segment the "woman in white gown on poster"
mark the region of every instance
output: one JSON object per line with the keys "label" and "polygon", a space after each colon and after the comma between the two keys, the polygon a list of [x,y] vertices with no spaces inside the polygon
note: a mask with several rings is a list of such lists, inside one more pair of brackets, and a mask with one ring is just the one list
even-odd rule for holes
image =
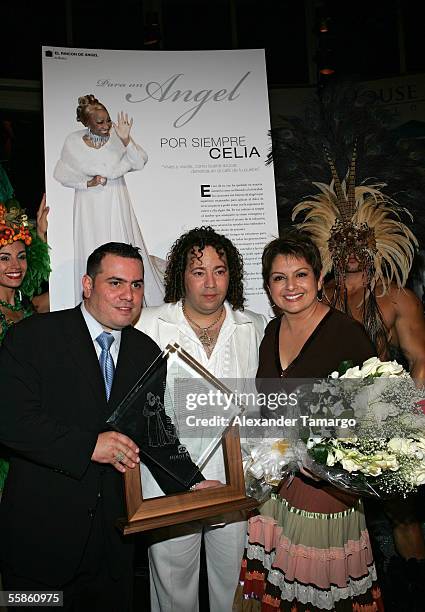
{"label": "woman in white gown on poster", "polygon": [[76,302],[80,301],[81,291],[81,279],[85,272],[85,265],[89,254],[100,245],[111,241],[130,243],[140,248],[144,260],[145,272],[145,305],[152,306],[162,304],[164,295],[160,259],[149,256],[131,202],[124,176],[127,172],[142,169],[147,161],[147,153],[131,139],[130,132],[133,122],[124,112],[119,112],[117,123],[112,122],[106,108],[92,94],[78,98],[77,118],[87,129],[71,133],[65,140],[60,159],[57,163],[54,172],[54,178],[64,185],[75,189],[74,206],[74,277]]}

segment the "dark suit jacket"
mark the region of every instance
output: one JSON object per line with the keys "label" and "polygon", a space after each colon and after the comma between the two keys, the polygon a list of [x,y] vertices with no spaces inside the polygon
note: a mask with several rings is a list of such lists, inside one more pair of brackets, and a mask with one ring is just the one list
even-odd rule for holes
{"label": "dark suit jacket", "polygon": [[[13,450],[8,477],[0,506],[0,558],[9,571],[52,585],[63,584],[72,578],[82,558],[96,504],[102,513],[105,527],[105,552],[108,556],[113,574],[117,576],[128,570],[132,551],[132,541],[122,537],[115,526],[117,518],[125,515],[122,475],[108,464],[101,465],[90,460],[99,434],[107,429],[105,422],[117,404],[161,350],[148,336],[130,327],[123,330],[118,361],[109,403],[106,399],[103,379],[94,347],[79,307],[75,309],[32,316],[10,329],[0,350],[0,441]],[[155,465],[149,465],[160,485],[167,493],[182,490],[181,486]],[[176,451],[177,443],[158,451],[162,462],[166,463]],[[179,466],[182,476],[193,473],[193,463],[189,460]],[[202,480],[198,472],[190,484]]]}

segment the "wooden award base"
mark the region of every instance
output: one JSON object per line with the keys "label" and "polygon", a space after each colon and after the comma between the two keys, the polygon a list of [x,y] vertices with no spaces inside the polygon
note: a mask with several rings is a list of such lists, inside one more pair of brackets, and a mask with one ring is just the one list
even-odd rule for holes
{"label": "wooden award base", "polygon": [[191,521],[198,520],[236,511],[252,509],[259,505],[259,501],[246,496],[238,427],[229,427],[223,435],[222,440],[226,477],[226,485],[192,491],[143,500],[140,473],[138,469],[128,471],[124,474],[127,509],[127,518],[119,521],[118,526],[125,535]]}

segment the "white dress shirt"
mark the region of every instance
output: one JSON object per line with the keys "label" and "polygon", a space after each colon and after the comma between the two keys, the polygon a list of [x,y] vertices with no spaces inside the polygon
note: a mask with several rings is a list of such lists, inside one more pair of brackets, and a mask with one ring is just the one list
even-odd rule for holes
{"label": "white dress shirt", "polygon": [[[81,303],[81,311],[89,331],[98,359],[100,358],[101,348],[96,339],[102,332],[106,331],[103,327],[90,313],[86,308],[84,302]],[[121,339],[121,330],[112,330],[107,333],[111,333],[115,340],[111,346],[110,351],[115,367],[117,364]]]}

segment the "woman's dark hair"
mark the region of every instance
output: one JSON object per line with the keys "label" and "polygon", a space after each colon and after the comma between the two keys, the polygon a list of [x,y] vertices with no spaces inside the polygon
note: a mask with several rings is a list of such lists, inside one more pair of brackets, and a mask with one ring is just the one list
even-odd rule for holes
{"label": "woman's dark hair", "polygon": [[281,233],[280,237],[275,239],[266,245],[263,252],[262,259],[262,274],[264,287],[266,291],[269,283],[269,279],[273,262],[276,256],[280,255],[299,258],[304,258],[312,268],[316,279],[319,279],[322,268],[322,263],[319,250],[307,234],[295,228],[289,228]]}
{"label": "woman's dark hair", "polygon": [[139,248],[130,244],[114,242],[110,242],[100,246],[93,251],[88,258],[86,271],[87,275],[94,279],[101,269],[101,263],[104,257],[109,254],[125,258],[140,260],[143,267],[143,260]]}
{"label": "woman's dark hair", "polygon": [[242,257],[237,249],[228,238],[215,232],[212,227],[204,226],[189,231],[178,238],[172,246],[167,256],[167,264],[165,274],[165,293],[164,302],[169,303],[176,303],[185,296],[184,276],[187,264],[188,254],[195,256],[198,249],[201,253],[208,246],[213,247],[220,257],[226,256],[229,275],[229,284],[226,299],[231,305],[234,310],[243,310],[244,301],[243,288],[243,264]]}

